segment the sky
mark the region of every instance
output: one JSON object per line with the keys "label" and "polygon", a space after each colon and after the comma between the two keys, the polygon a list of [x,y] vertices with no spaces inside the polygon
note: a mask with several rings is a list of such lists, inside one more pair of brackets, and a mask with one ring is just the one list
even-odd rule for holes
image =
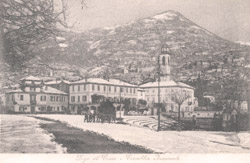
{"label": "sky", "polygon": [[84,0],[87,6],[82,9],[81,2],[83,0],[64,0],[68,7],[67,14],[67,20],[70,24],[74,24],[74,29],[80,31],[88,30],[99,27],[108,27],[125,24],[139,19],[151,16],[169,10],[176,10],[195,23],[220,36],[231,41],[237,41],[250,42],[250,0]]}

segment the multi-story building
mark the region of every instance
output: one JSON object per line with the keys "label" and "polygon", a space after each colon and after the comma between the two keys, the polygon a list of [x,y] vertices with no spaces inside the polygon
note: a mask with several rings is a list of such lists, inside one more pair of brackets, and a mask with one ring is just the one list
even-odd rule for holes
{"label": "multi-story building", "polygon": [[59,90],[56,89],[49,86],[44,85],[42,81],[38,78],[37,77],[29,76],[29,77],[21,79],[20,86],[18,89],[9,91],[5,93],[6,97],[6,107],[9,111],[16,112],[28,113],[55,112],[61,112],[66,110],[68,106],[68,94]]}
{"label": "multi-story building", "polygon": [[[145,99],[148,103],[149,105],[154,106],[155,103],[163,103],[166,111],[170,111],[177,112],[178,110],[178,104],[173,100],[173,96],[177,94],[178,94],[179,98],[184,98],[185,95],[187,97],[184,101],[181,106],[181,111],[193,111],[194,109],[194,88],[186,84],[180,82],[176,82],[170,79],[170,55],[169,50],[167,46],[163,46],[161,52],[162,52],[159,56],[159,63],[158,63],[160,67],[159,71],[160,77],[160,82],[156,81],[157,82],[150,82],[139,86],[139,88],[145,90]],[[158,92],[158,88],[160,91],[160,96],[159,96]],[[159,100],[158,97],[160,97],[161,98]]]}
{"label": "multi-story building", "polygon": [[77,112],[78,108],[83,106],[84,105],[93,103],[93,97],[94,95],[101,96],[105,97],[117,102],[124,99],[130,99],[132,103],[133,102],[135,103],[136,102],[137,94],[137,86],[128,83],[115,79],[106,80],[99,78],[90,78],[74,82],[71,82],[69,88],[69,103],[70,111],[74,113],[75,112]]}

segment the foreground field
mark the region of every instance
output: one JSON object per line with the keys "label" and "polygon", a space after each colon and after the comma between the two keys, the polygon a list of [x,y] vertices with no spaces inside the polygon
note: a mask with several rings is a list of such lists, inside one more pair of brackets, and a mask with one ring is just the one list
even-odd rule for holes
{"label": "foreground field", "polygon": [[80,129],[74,127],[70,127],[66,124],[58,121],[51,120],[44,118],[37,117],[35,118],[40,119],[51,122],[52,123],[45,123],[41,124],[41,128],[44,129],[55,136],[55,141],[67,148],[67,153],[153,153],[153,151],[140,147],[133,145],[128,144],[130,143],[118,142],[117,142],[104,135],[102,135],[89,131],[83,131]]}
{"label": "foreground field", "polygon": [[106,135],[113,139],[117,141],[122,141],[141,146],[145,147],[152,150],[156,152],[165,153],[225,153],[250,153],[250,133],[248,132],[237,133],[227,132],[229,133],[221,132],[195,131],[184,131],[180,132],[174,131],[164,131],[158,132],[143,128],[135,127],[127,125],[119,124],[84,123],[84,119],[83,116],[77,115],[34,115],[37,117],[43,117],[64,122],[70,126],[85,130],[92,131],[97,133]]}
{"label": "foreground field", "polygon": [[55,137],[51,134],[40,128],[40,123],[48,123],[47,121],[37,120],[37,119],[21,115],[2,115],[1,113],[0,118],[0,153],[64,153],[65,149],[60,145],[53,141]]}

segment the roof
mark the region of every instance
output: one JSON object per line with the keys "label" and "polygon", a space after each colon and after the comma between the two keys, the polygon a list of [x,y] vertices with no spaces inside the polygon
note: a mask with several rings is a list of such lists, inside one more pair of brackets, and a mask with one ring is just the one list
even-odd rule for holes
{"label": "roof", "polygon": [[44,82],[45,86],[46,85],[58,84],[61,83],[61,79],[60,81],[54,81]]}
{"label": "roof", "polygon": [[33,76],[30,76],[26,77],[19,80],[30,80],[37,81],[41,81],[41,79]]}
{"label": "roof", "polygon": [[[172,80],[168,80],[170,81],[161,81],[159,85],[161,87],[183,87],[193,89],[195,88],[181,82],[176,82]],[[138,86],[141,88],[145,88],[158,87],[158,82],[151,82]]]}
{"label": "roof", "polygon": [[113,85],[125,86],[136,87],[136,85],[133,85],[129,83],[116,79],[110,79],[109,82]]}
{"label": "roof", "polygon": [[63,82],[67,84],[68,84],[72,83],[66,80],[59,80],[57,81],[51,81],[43,83],[46,85],[61,84],[59,83]]}
{"label": "roof", "polygon": [[[177,86],[177,83],[175,81],[171,80],[167,81],[161,81],[160,83],[160,87],[164,87]],[[158,87],[158,82],[150,82],[146,83],[142,85],[138,86],[141,88],[152,87]]]}
{"label": "roof", "polygon": [[62,94],[66,95],[68,94],[64,92],[57,89],[53,88],[49,86],[43,86],[42,92],[44,93],[57,94]]}
{"label": "roof", "polygon": [[116,79],[104,80],[106,79],[98,78],[87,78],[89,79],[84,79],[79,81],[73,82],[70,83],[72,84],[87,83],[93,83],[100,84],[111,85],[122,86],[137,87],[136,85],[133,85],[129,83]]}
{"label": "roof", "polygon": [[[51,87],[50,86],[43,86],[42,90],[43,91],[39,92],[36,93],[41,93],[56,94],[62,94],[66,95],[68,94],[64,92]],[[11,90],[5,93],[20,93],[25,92],[20,89],[16,89],[18,90]],[[30,92],[26,92],[24,93],[28,93]],[[47,89],[45,88],[47,87]]]}
{"label": "roof", "polygon": [[105,84],[110,85],[109,81],[106,80],[101,78],[87,78],[89,79],[85,79],[74,82],[71,83],[73,84],[86,83],[90,83]]}
{"label": "roof", "polygon": [[186,87],[191,89],[195,89],[195,88],[191,86],[181,82],[177,82],[178,84],[179,85],[183,87]]}
{"label": "roof", "polygon": [[5,92],[8,93],[17,93],[24,92],[20,89],[16,89],[18,90],[12,90]]}

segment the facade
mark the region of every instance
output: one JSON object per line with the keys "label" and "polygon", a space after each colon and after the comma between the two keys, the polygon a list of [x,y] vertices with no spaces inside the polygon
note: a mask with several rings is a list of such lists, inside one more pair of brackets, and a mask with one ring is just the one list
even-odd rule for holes
{"label": "facade", "polygon": [[[165,109],[164,107],[163,109],[167,112],[177,112],[178,110],[178,105],[172,100],[172,96],[177,94],[182,98],[181,96],[188,96],[190,97],[186,99],[181,106],[181,110],[182,112],[186,112],[186,111],[190,112],[194,111],[194,100],[195,102],[194,93],[194,88],[186,84],[180,82],[176,82],[170,79],[170,55],[169,50],[167,46],[163,46],[161,50],[161,54],[159,56],[158,62],[160,69],[159,67],[160,82],[150,82],[139,86],[139,88],[144,90],[145,92],[145,99],[148,103],[149,105],[154,106],[154,104],[159,102],[164,104]],[[158,88],[160,88],[160,98],[158,101]]]}
{"label": "facade", "polygon": [[128,83],[115,79],[106,80],[99,78],[90,78],[74,82],[71,82],[69,88],[69,106],[70,110],[72,113],[76,113],[79,107],[80,108],[84,106],[82,105],[87,105],[93,103],[94,103],[93,98],[93,96],[102,96],[106,98],[108,98],[114,101],[119,102],[120,100],[129,99],[133,102],[135,103],[137,98],[137,86]]}
{"label": "facade", "polygon": [[29,76],[29,77],[21,79],[20,88],[16,89],[17,90],[12,90],[5,93],[6,97],[6,109],[12,112],[27,113],[32,113],[53,112],[61,112],[66,110],[68,106],[68,97],[67,93],[61,91],[51,87],[44,85],[42,81],[38,78],[31,76]]}

